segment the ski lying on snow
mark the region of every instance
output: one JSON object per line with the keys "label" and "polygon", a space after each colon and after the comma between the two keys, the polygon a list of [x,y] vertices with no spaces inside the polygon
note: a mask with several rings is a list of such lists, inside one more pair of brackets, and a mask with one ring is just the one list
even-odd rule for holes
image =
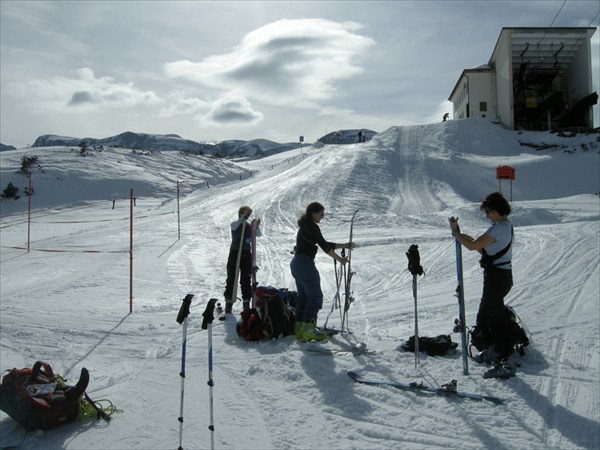
{"label": "ski lying on snow", "polygon": [[360,355],[375,354],[376,352],[372,350],[368,350],[365,343],[361,343],[352,346],[351,348],[337,349],[331,349],[323,346],[319,344],[311,344],[305,347],[305,350],[309,352],[321,355],[336,356],[351,356]]}
{"label": "ski lying on snow", "polygon": [[456,397],[465,398],[477,401],[481,401],[486,400],[496,404],[502,404],[505,400],[497,397],[470,393],[463,392],[445,388],[435,388],[427,386],[422,383],[404,383],[382,380],[368,379],[357,373],[352,371],[347,372],[347,375],[353,380],[358,383],[375,386],[387,386],[403,390],[412,390],[416,391],[442,395],[450,397]]}

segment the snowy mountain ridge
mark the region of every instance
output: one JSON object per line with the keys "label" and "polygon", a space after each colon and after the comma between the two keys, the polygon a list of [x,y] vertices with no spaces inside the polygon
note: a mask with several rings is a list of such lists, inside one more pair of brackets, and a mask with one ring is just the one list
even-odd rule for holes
{"label": "snowy mountain ridge", "polygon": [[98,146],[151,151],[177,151],[198,154],[205,154],[222,157],[261,156],[300,147],[299,143],[280,144],[263,139],[257,139],[249,141],[235,140],[227,140],[214,143],[198,142],[183,138],[176,134],[168,134],[164,135],[156,134],[139,133],[128,131],[117,135],[105,138],[82,138],[59,136],[50,134],[39,136],[31,147],[42,147],[65,146],[79,147],[82,142],[88,147]]}

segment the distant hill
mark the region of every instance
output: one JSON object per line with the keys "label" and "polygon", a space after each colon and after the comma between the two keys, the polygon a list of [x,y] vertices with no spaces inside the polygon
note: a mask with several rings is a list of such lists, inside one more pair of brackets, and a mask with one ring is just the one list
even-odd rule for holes
{"label": "distant hill", "polygon": [[[358,142],[358,135],[361,129],[351,129],[349,130],[340,130],[326,134],[326,135],[318,139],[318,141],[324,144],[352,144]],[[365,141],[371,140],[373,136],[378,133],[371,130],[362,129],[364,135]]]}
{"label": "distant hill", "polygon": [[0,151],[13,150],[17,149],[13,146],[7,145],[0,143]]}
{"label": "distant hill", "polygon": [[174,134],[161,135],[155,134],[137,133],[129,131],[117,135],[101,139],[69,137],[53,135],[43,135],[37,138],[32,147],[43,147],[66,146],[78,147],[83,142],[88,147],[102,146],[107,147],[131,149],[150,151],[178,151],[197,154],[205,154],[223,157],[261,157],[300,147],[300,143],[292,143],[282,144],[263,139],[257,139],[249,141],[237,140],[228,140],[215,143],[198,142],[186,139]]}

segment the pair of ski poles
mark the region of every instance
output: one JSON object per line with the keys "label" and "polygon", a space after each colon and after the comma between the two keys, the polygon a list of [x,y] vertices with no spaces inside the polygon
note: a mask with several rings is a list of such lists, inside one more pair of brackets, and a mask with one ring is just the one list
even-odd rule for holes
{"label": "pair of ski poles", "polygon": [[[177,420],[180,422],[179,429],[179,445],[178,450],[183,450],[182,437],[183,439],[183,425],[184,419],[183,415],[184,405],[186,351],[187,343],[187,326],[190,309],[191,301],[194,295],[192,294],[187,294],[182,303],[176,320],[179,324],[183,324],[182,361],[180,374],[181,380],[180,403],[180,414]],[[211,298],[208,302],[206,309],[203,315],[202,329],[208,330],[208,380],[209,390],[210,418],[209,429],[211,432],[211,449],[214,449],[214,418],[213,395],[213,389],[214,383],[213,378],[212,355],[212,323],[214,319],[214,310],[217,299]]]}

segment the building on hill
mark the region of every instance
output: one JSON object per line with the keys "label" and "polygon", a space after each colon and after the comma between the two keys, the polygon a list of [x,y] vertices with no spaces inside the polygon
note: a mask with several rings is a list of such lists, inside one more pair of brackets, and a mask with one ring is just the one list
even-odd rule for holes
{"label": "building on hill", "polygon": [[549,130],[571,127],[594,127],[592,109],[598,100],[598,94],[592,91],[591,38],[596,28],[503,28],[497,41],[491,57],[487,64],[476,68],[463,70],[448,99],[453,105],[454,119],[473,117],[483,117],[510,129]]}

